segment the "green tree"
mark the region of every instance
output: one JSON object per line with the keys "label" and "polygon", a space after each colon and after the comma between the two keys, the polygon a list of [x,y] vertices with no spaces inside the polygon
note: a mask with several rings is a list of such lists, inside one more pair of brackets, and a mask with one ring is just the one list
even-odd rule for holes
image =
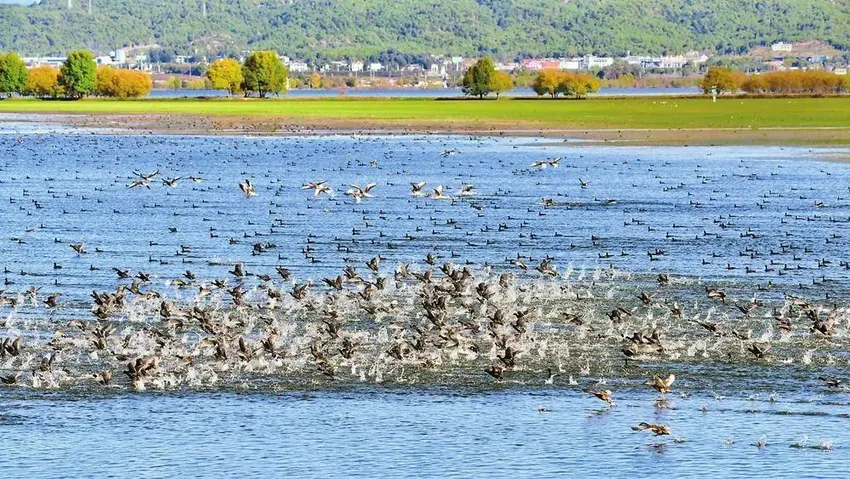
{"label": "green tree", "polygon": [[21,93],[25,92],[27,86],[28,74],[25,63],[20,58],[17,54],[12,52],[4,55],[0,55],[0,95],[5,94],[10,97],[13,93]]}
{"label": "green tree", "polygon": [[488,57],[479,60],[465,72],[462,83],[462,90],[465,95],[476,96],[482,99],[492,91],[491,86],[491,80],[495,71],[495,67],[492,59]]}
{"label": "green tree", "polygon": [[739,85],[737,77],[730,69],[723,67],[711,67],[701,81],[701,86],[705,94],[711,94],[713,89],[718,93],[728,92],[733,93],[738,91]]}
{"label": "green tree", "polygon": [[59,84],[63,87],[67,97],[76,99],[80,99],[95,91],[97,82],[97,65],[91,52],[82,50],[78,50],[70,53],[60,70]]}
{"label": "green tree", "polygon": [[497,98],[504,92],[514,88],[514,83],[510,75],[501,71],[495,71],[490,80],[490,90],[496,94]]}
{"label": "green tree", "polygon": [[214,61],[205,74],[210,81],[212,89],[227,90],[230,95],[240,91],[244,80],[241,66],[235,59],[229,58]]}
{"label": "green tree", "polygon": [[286,83],[288,72],[276,52],[267,50],[254,52],[246,58],[245,62],[242,68],[242,72],[244,79],[244,90],[247,92],[256,92],[260,98],[265,98],[268,93],[281,93],[286,87]]}

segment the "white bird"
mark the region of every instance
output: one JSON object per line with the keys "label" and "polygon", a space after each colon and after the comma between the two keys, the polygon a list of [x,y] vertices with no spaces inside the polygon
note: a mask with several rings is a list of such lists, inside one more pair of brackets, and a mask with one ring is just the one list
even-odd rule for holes
{"label": "white bird", "polygon": [[436,199],[449,199],[449,197],[443,194],[443,187],[442,185],[438,185],[437,187],[433,189],[430,195],[431,198]]}
{"label": "white bird", "polygon": [[344,193],[354,198],[358,204],[363,198],[371,198],[372,196],[369,192],[378,184],[373,182],[368,184],[363,187],[355,184],[350,186],[352,187]]}
{"label": "white bird", "polygon": [[320,194],[324,193],[332,197],[334,193],[331,187],[327,186],[326,181],[319,182],[315,182],[302,185],[300,189],[305,190],[314,189],[314,197],[318,197]]}
{"label": "white bird", "polygon": [[245,179],[245,183],[239,183],[239,187],[242,192],[248,197],[256,196],[256,192],[254,186],[249,179]]}
{"label": "white bird", "polygon": [[423,196],[423,195],[422,191],[426,184],[426,182],[414,183],[410,182],[411,188],[411,195],[419,197]]}

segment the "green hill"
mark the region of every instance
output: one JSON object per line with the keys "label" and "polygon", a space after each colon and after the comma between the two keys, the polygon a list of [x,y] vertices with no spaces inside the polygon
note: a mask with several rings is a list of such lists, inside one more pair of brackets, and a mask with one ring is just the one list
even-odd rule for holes
{"label": "green hill", "polygon": [[270,48],[294,57],[316,58],[365,57],[388,51],[410,54],[432,53],[471,56],[488,53],[500,56],[569,54],[651,54],[709,49],[722,53],[744,52],[751,47],[779,41],[823,40],[845,50],[850,44],[850,3],[843,0],[377,0],[93,0],[92,14],[87,13],[87,0],[74,0],[74,9],[67,9],[67,0],[45,0],[34,6],[0,5],[0,51],[15,50],[27,55],[62,53],[74,48],[89,48],[101,53],[130,44],[159,44],[179,54],[233,52],[245,49]]}

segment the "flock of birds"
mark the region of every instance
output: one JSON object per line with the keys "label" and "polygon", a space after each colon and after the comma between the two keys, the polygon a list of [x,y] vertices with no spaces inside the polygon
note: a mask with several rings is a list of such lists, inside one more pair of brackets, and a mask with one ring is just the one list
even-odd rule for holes
{"label": "flock of birds", "polygon": [[[16,162],[35,161],[28,173],[3,173],[2,191],[9,196],[10,227],[26,228],[3,247],[6,258],[16,257],[11,246],[30,249],[15,268],[4,267],[4,288],[0,293],[0,379],[6,387],[145,389],[270,388],[355,382],[551,385],[578,388],[612,406],[616,395],[604,378],[619,378],[626,388],[647,385],[667,397],[678,374],[692,392],[698,388],[689,366],[796,367],[809,370],[814,387],[846,391],[842,378],[825,373],[847,365],[850,312],[840,297],[849,262],[828,255],[846,251],[841,233],[850,221],[846,185],[830,186],[831,199],[791,184],[788,191],[764,190],[758,194],[754,211],[765,211],[782,198],[798,195],[797,207],[754,217],[715,207],[735,192],[696,186],[734,180],[754,186],[767,175],[781,174],[786,165],[735,164],[738,171],[715,175],[698,163],[693,177],[673,183],[654,173],[672,162],[645,163],[632,159],[586,166],[580,175],[543,175],[579,167],[564,156],[542,159],[506,170],[504,158],[465,160],[461,149],[445,149],[433,159],[411,159],[395,166],[392,148],[377,159],[357,159],[370,140],[353,139],[345,159],[308,168],[288,192],[297,160],[281,160],[264,171],[247,167],[267,152],[222,140],[207,154],[222,162],[192,175],[166,176],[161,171],[179,169],[180,142],[155,139],[77,140],[95,153],[116,156],[83,170],[88,153],[75,164],[52,164],[50,150],[64,147],[38,137],[2,140],[3,170],[14,170]],[[629,177],[631,168],[646,168],[657,190],[691,199],[670,208],[607,196],[605,183],[633,183],[642,192],[650,185]],[[699,270],[725,258],[724,271],[737,274],[733,282],[677,272],[673,254],[699,257]],[[685,209],[701,218],[694,225],[671,223],[667,232],[658,230],[659,215]],[[309,149],[313,162],[344,147],[294,139],[285,147]],[[424,182],[411,172],[419,161],[434,161],[445,183]],[[381,181],[351,182],[338,197],[339,182],[313,179],[318,176],[381,177]],[[153,171],[119,172],[125,164],[162,154]],[[23,270],[31,257],[49,245],[49,265],[37,272]],[[642,274],[618,269],[615,259],[646,256]],[[564,258],[591,250],[598,261],[589,268],[575,268]],[[549,194],[540,199],[518,196],[513,183],[526,182]],[[633,427],[659,436],[670,435],[669,425],[646,422]],[[602,221],[608,209],[628,201],[623,222]],[[205,243],[168,242],[191,227]],[[107,231],[125,228],[127,245],[111,244]],[[49,164],[54,169],[36,181],[28,176]],[[196,196],[178,199],[187,182]],[[422,151],[432,151],[439,139],[426,139]],[[238,170],[238,176],[224,177],[218,169]],[[69,218],[79,218],[71,228],[62,229]],[[597,218],[577,225],[575,218]],[[473,179],[482,175],[486,190]]]}

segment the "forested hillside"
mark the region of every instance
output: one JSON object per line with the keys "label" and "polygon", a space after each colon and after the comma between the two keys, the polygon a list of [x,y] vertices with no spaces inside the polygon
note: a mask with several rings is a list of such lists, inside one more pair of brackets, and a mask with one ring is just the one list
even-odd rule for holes
{"label": "forested hillside", "polygon": [[124,45],[157,43],[179,54],[232,52],[244,49],[271,48],[294,57],[316,58],[363,57],[390,50],[415,54],[427,53],[465,55],[493,54],[499,56],[571,54],[645,54],[708,49],[723,53],[733,53],[776,41],[824,40],[842,49],[850,46],[850,4],[845,0],[174,0],[92,0],[92,14],[87,13],[87,0],[74,0],[74,9],[67,9],[67,0],[45,0],[34,6],[0,5],[0,51],[14,50],[26,55],[59,53],[82,47],[105,52]]}

